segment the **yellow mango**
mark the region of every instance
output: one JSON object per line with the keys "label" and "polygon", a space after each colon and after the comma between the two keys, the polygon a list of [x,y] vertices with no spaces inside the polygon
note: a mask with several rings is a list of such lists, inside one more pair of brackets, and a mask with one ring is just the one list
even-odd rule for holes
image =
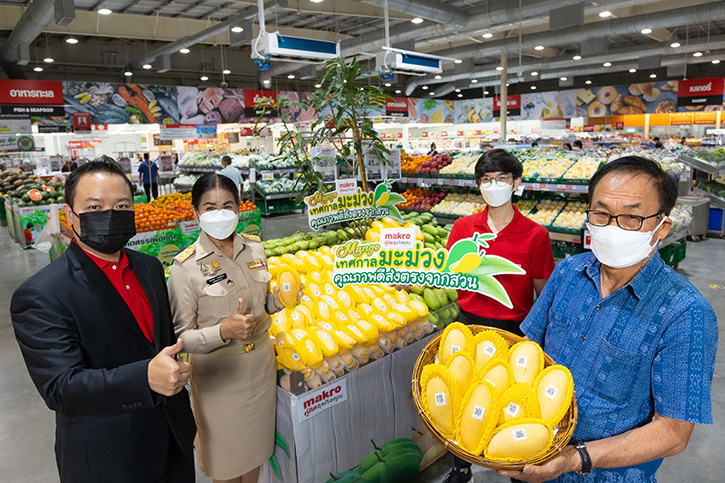
{"label": "yellow mango", "polygon": [[397,313],[393,312],[388,312],[384,315],[389,321],[393,323],[397,326],[400,327],[405,326],[406,322],[405,318],[401,315]]}
{"label": "yellow mango", "polygon": [[379,331],[375,325],[365,320],[358,320],[352,322],[361,330],[365,336],[367,340],[374,339],[379,335]]}
{"label": "yellow mango", "polygon": [[424,317],[428,315],[429,311],[427,305],[422,302],[418,300],[411,300],[407,302],[407,306],[412,310],[420,317]]}
{"label": "yellow mango", "polygon": [[362,287],[363,292],[369,303],[371,303],[378,297],[375,292],[372,291],[370,287],[364,286],[366,287]]}
{"label": "yellow mango", "polygon": [[323,282],[322,276],[319,271],[315,270],[316,271],[312,271],[308,272],[309,282],[311,283],[322,284]]}
{"label": "yellow mango", "polygon": [[380,232],[370,229],[366,232],[365,236],[365,240],[368,241],[372,242],[376,242],[376,243],[380,241]]}
{"label": "yellow mango", "polygon": [[497,419],[493,413],[494,402],[497,392],[487,381],[479,381],[471,386],[462,399],[456,427],[456,438],[462,448],[472,454],[477,455],[483,453],[488,437],[495,427]]}
{"label": "yellow mango", "polygon": [[376,231],[380,231],[384,226],[382,222],[378,220],[376,220],[371,223],[371,228]]}
{"label": "yellow mango", "polygon": [[311,311],[310,310],[307,305],[303,304],[301,304],[294,308],[299,311],[305,316],[308,321],[308,325],[312,325],[314,322],[314,318]]}
{"label": "yellow mango", "polygon": [[417,313],[408,307],[401,304],[396,305],[391,308],[397,313],[403,316],[407,323],[413,322],[419,317]]}
{"label": "yellow mango", "polygon": [[408,294],[403,290],[396,290],[395,296],[399,303],[404,305],[408,305],[410,298]]}
{"label": "yellow mango", "polygon": [[291,321],[292,327],[297,328],[302,328],[307,326],[311,324],[311,319],[308,319],[305,313],[297,308],[291,310],[289,314],[289,318]]}
{"label": "yellow mango", "polygon": [[548,424],[553,427],[557,425],[565,415],[571,404],[574,391],[574,385],[572,375],[567,367],[559,365],[553,365],[548,367],[539,374],[534,384],[534,388],[539,404],[541,411],[541,418]]}
{"label": "yellow mango", "polygon": [[339,290],[330,282],[326,282],[323,287],[324,293],[329,296],[333,297],[337,292]]}
{"label": "yellow mango", "polygon": [[335,297],[342,308],[346,309],[353,306],[353,301],[349,294],[345,291],[340,291],[335,294]]}
{"label": "yellow mango", "polygon": [[530,385],[518,383],[512,385],[502,393],[497,402],[497,407],[496,411],[498,415],[500,425],[517,418],[539,418],[541,415],[537,397]]}
{"label": "yellow mango", "polygon": [[294,255],[292,254],[285,254],[280,257],[284,264],[285,264],[298,272],[306,272],[307,268],[303,261]]}
{"label": "yellow mango", "polygon": [[304,339],[300,341],[301,345],[301,352],[303,352],[305,360],[308,365],[313,365],[319,363],[324,357],[322,353],[313,340],[307,335]]}
{"label": "yellow mango", "polygon": [[391,217],[390,216],[386,216],[381,219],[381,220],[383,224],[386,228],[399,228],[401,227],[400,223]]}
{"label": "yellow mango", "polygon": [[486,330],[477,334],[470,340],[466,350],[470,353],[476,363],[477,372],[492,359],[501,357],[504,358],[508,355],[508,344],[504,338],[497,333],[491,330]]}
{"label": "yellow mango", "polygon": [[373,312],[368,315],[369,319],[378,329],[380,333],[387,333],[395,329],[396,325],[385,317],[379,314]]}
{"label": "yellow mango", "polygon": [[309,330],[315,341],[322,352],[325,358],[331,357],[338,353],[339,349],[335,341],[329,332],[323,329],[315,328],[308,329]]}
{"label": "yellow mango", "polygon": [[314,300],[319,299],[323,294],[321,286],[317,283],[312,282],[306,285],[306,289],[305,292]]}
{"label": "yellow mango", "polygon": [[503,393],[514,381],[513,373],[506,360],[498,358],[490,361],[485,365],[483,367],[479,373],[479,378],[488,382],[493,386],[499,395]]}
{"label": "yellow mango", "polygon": [[516,382],[523,383],[532,384],[543,368],[544,364],[544,355],[540,346],[536,343],[532,341],[522,341],[511,347],[509,354],[509,363],[512,370]]}
{"label": "yellow mango", "polygon": [[350,319],[350,320],[355,321],[360,320],[363,318],[361,314],[356,310],[353,308],[348,308],[346,312],[346,313]]}
{"label": "yellow mango", "polygon": [[270,331],[274,331],[274,335],[279,332],[287,331],[290,327],[290,324],[287,315],[286,311],[282,310],[284,311],[276,312],[272,317],[272,323],[270,327]]}
{"label": "yellow mango", "polygon": [[287,268],[280,273],[278,281],[279,293],[280,298],[285,307],[291,308],[297,305],[297,295],[300,288],[300,283],[299,274],[294,269]]}
{"label": "yellow mango", "polygon": [[315,302],[311,297],[307,295],[303,295],[301,299],[301,305],[303,305],[307,307],[312,313],[316,313],[316,306]]}
{"label": "yellow mango", "polygon": [[381,286],[377,285],[370,285],[370,290],[374,293],[375,293],[377,297],[382,297],[386,292]]}
{"label": "yellow mango", "polygon": [[340,352],[348,350],[357,345],[357,341],[347,334],[341,330],[334,330],[330,332],[330,333],[340,350]]}
{"label": "yellow mango", "polygon": [[332,320],[338,324],[338,325],[342,324],[346,324],[352,321],[350,319],[344,311],[340,310],[334,310],[332,314]]}
{"label": "yellow mango", "polygon": [[543,420],[534,418],[513,420],[499,427],[492,438],[485,451],[486,458],[497,460],[509,461],[534,459],[546,453],[553,440],[552,428],[546,425]]}
{"label": "yellow mango", "polygon": [[332,296],[326,295],[324,295],[319,298],[327,303],[331,310],[340,310],[341,308],[337,301]]}
{"label": "yellow mango", "polygon": [[388,293],[383,293],[382,298],[386,303],[389,307],[394,307],[399,304],[399,303],[396,298],[394,298],[392,294]]}
{"label": "yellow mango", "polygon": [[336,325],[331,321],[326,319],[317,319],[315,322],[315,326],[329,332],[337,329]]}
{"label": "yellow mango", "polygon": [[372,302],[373,307],[379,312],[382,313],[386,313],[390,310],[386,302],[382,299],[378,297],[376,297]]}
{"label": "yellow mango", "polygon": [[459,351],[450,356],[446,361],[445,366],[449,371],[456,381],[461,392],[467,391],[476,373],[475,370],[475,363],[469,354],[464,351]]}
{"label": "yellow mango", "polygon": [[441,364],[429,364],[424,367],[421,376],[421,395],[425,413],[431,421],[434,427],[444,436],[449,438],[454,435],[455,425],[455,420],[459,403],[459,390],[453,377],[447,369]]}
{"label": "yellow mango", "polygon": [[323,300],[319,300],[316,305],[316,313],[318,318],[327,319],[332,319],[332,310],[330,306]]}
{"label": "yellow mango", "polygon": [[304,369],[307,365],[295,346],[287,344],[278,348],[278,359],[281,364],[289,369],[296,371]]}
{"label": "yellow mango", "polygon": [[334,264],[333,258],[327,254],[323,253],[318,253],[316,255],[321,264],[322,267],[327,268],[332,268]]}
{"label": "yellow mango", "polygon": [[361,314],[367,315],[371,313],[375,312],[375,310],[370,304],[366,303],[363,303],[359,304],[358,308]]}
{"label": "yellow mango", "polygon": [[341,331],[346,334],[355,341],[356,345],[364,342],[368,339],[363,332],[356,325],[352,323],[346,324],[340,324],[339,326]]}
{"label": "yellow mango", "polygon": [[359,286],[355,285],[347,285],[344,289],[345,292],[347,292],[356,304],[360,304],[367,303],[368,299],[365,294],[365,292]]}
{"label": "yellow mango", "polygon": [[451,355],[466,348],[468,340],[472,337],[470,329],[462,323],[455,322],[448,325],[442,334],[439,345],[438,358],[439,362],[444,364]]}

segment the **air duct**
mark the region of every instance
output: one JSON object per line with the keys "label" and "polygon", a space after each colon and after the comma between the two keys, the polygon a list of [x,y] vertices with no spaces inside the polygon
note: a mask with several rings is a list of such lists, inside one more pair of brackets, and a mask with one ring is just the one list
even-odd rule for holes
{"label": "air duct", "polygon": [[0,48],[0,65],[9,78],[25,78],[23,71],[17,64],[18,54],[18,49],[22,46],[30,45],[42,32],[45,28],[54,19],[54,0],[35,0],[30,5],[15,26],[5,42]]}
{"label": "air duct", "polygon": [[[465,12],[449,4],[444,4],[435,0],[419,0],[415,1],[407,0],[388,0],[387,3],[390,10],[408,14],[445,25],[449,25],[453,27],[461,27],[466,25],[470,18]],[[373,5],[384,8],[385,0],[352,0],[354,1]]]}

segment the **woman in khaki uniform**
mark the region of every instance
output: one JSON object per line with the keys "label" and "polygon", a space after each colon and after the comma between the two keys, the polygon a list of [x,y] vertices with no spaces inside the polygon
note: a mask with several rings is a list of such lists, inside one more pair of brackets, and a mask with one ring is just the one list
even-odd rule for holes
{"label": "woman in khaki uniform", "polygon": [[202,230],[198,241],[176,257],[171,268],[168,284],[171,307],[177,335],[183,339],[185,352],[191,353],[191,384],[192,406],[198,426],[196,441],[197,463],[201,472],[219,482],[257,482],[260,467],[274,452],[276,397],[276,367],[273,347],[269,339],[270,315],[283,307],[276,292],[270,294],[268,285],[270,278],[264,249],[258,238],[234,233],[238,219],[239,194],[233,182],[224,176],[209,174],[198,179],[192,189],[192,205]]}

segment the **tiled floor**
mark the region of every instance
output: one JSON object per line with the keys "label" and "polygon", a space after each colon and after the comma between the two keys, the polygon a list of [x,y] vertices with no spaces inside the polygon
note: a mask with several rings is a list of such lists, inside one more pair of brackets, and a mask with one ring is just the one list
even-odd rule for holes
{"label": "tiled floor", "polygon": [[[0,234],[0,339],[0,440],[0,481],[7,483],[41,483],[58,481],[53,451],[54,431],[53,413],[47,409],[30,381],[13,334],[9,318],[10,297],[19,284],[47,263],[48,255],[32,250],[24,250],[10,240],[6,229],[2,228]],[[683,454],[666,460],[658,475],[659,483],[704,482],[723,482],[725,435],[722,428],[725,417],[725,368],[723,362],[723,338],[721,334],[712,397],[715,426],[697,426],[688,448]],[[717,239],[708,239],[697,243],[688,243],[687,259],[680,265],[679,271],[688,277],[712,304],[721,322],[725,319],[725,241]],[[263,219],[265,239],[290,235],[296,231],[306,229],[306,219],[302,214]],[[417,477],[415,482],[440,482],[450,467],[450,457],[446,457]],[[474,482],[501,483],[509,481],[487,470],[474,468]],[[199,475],[198,482],[210,482],[207,478]]]}

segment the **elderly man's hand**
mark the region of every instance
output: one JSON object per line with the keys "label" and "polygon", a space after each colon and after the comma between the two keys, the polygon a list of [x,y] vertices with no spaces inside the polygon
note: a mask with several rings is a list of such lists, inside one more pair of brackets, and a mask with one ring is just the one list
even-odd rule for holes
{"label": "elderly man's hand", "polygon": [[539,483],[555,479],[562,474],[579,470],[581,467],[581,461],[576,449],[572,446],[567,446],[560,454],[543,464],[536,466],[527,466],[521,471],[502,470],[498,472],[503,476],[513,478],[532,483]]}

